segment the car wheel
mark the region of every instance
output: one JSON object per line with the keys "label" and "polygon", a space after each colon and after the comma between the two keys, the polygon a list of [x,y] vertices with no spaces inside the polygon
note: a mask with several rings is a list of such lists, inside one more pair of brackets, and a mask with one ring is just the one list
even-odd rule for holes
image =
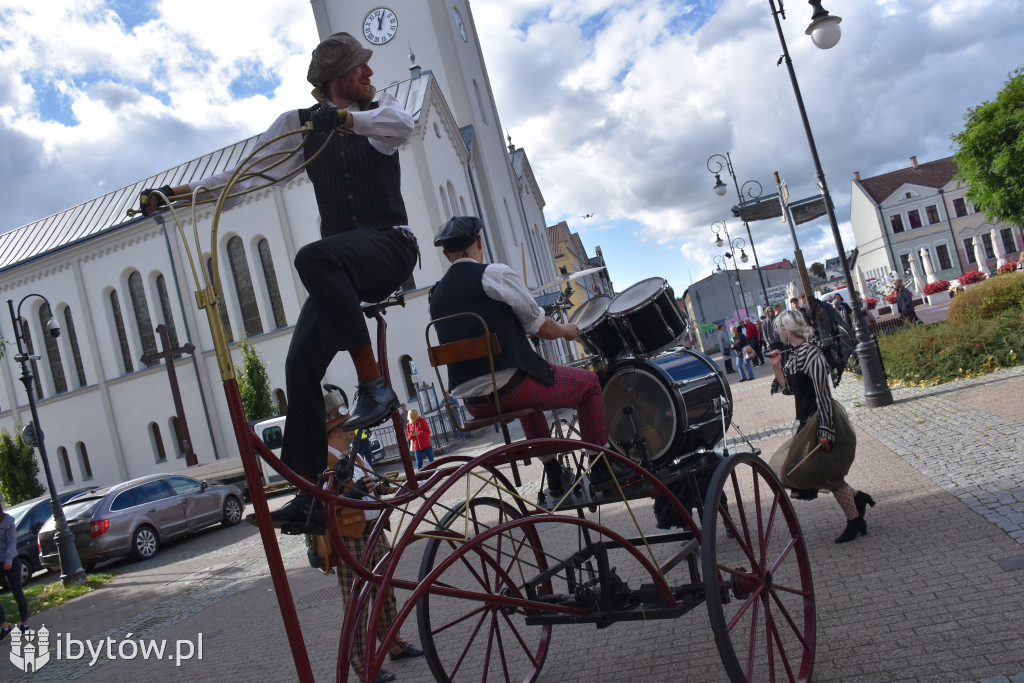
{"label": "car wheel", "polygon": [[131,556],[137,560],[143,560],[148,559],[155,555],[159,548],[159,539],[155,529],[147,525],[141,525],[134,533],[132,539]]}
{"label": "car wheel", "polygon": [[243,507],[242,503],[236,498],[232,496],[228,496],[225,500],[223,505],[222,526],[229,527],[237,524],[242,520]]}
{"label": "car wheel", "polygon": [[32,564],[28,559],[21,557],[20,560],[20,564],[21,582],[22,586],[26,585],[31,579],[34,572]]}

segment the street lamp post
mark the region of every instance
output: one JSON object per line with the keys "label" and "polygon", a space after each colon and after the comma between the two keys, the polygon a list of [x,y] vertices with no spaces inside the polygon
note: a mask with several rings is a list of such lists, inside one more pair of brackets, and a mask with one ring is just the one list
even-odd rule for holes
{"label": "street lamp post", "polygon": [[[715,246],[720,248],[727,243],[729,250],[724,254],[726,258],[732,258],[736,276],[736,281],[740,288],[742,302],[744,305],[743,310],[746,312],[747,303],[745,297],[745,291],[742,284],[742,280],[737,262],[736,251],[739,250],[740,254],[739,260],[746,263],[749,259],[744,250],[746,245],[742,238],[731,239],[724,221],[716,221],[711,225],[712,232],[716,235]],[[727,239],[723,242],[720,233],[724,233]]]}
{"label": "street lamp post", "polygon": [[30,297],[40,297],[45,303],[50,316],[45,330],[54,337],[60,336],[60,327],[53,317],[49,302],[44,296],[37,294],[28,294],[19,302],[16,313],[13,300],[8,301],[18,352],[14,359],[21,364],[21,380],[25,387],[32,417],[32,429],[28,430],[29,440],[34,436],[34,443],[29,444],[38,448],[46,478],[55,525],[54,542],[57,547],[62,581],[65,586],[76,584],[81,585],[86,582],[86,573],[81,564],[74,541],[74,536],[70,530],[56,491],[44,443],[44,436],[40,425],[34,393],[32,373],[30,367],[30,361],[40,357],[28,355],[23,348],[23,332],[20,326],[21,316],[21,305]]}
{"label": "street lamp post", "polygon": [[[724,271],[728,280],[730,276],[728,272],[728,262],[723,255],[715,255],[713,261],[717,266],[717,272],[723,272],[723,264],[725,267]],[[734,310],[738,316],[739,309],[731,281],[729,284],[729,290],[734,302]]]}
{"label": "street lamp post", "polygon": [[[762,186],[756,180],[748,180],[740,188],[733,168],[730,155],[728,151],[724,156],[720,154],[715,154],[708,158],[706,165],[709,171],[715,175],[716,181],[713,189],[718,196],[724,196],[727,191],[727,187],[720,177],[721,170],[726,170],[732,179],[741,206],[744,202],[745,193],[749,193],[751,200],[761,196]],[[744,219],[743,223],[746,229],[750,246],[759,278],[765,307],[769,306],[768,294],[764,278],[760,268],[758,257],[748,222]],[[711,168],[714,162],[715,167]]]}
{"label": "street lamp post", "polygon": [[[782,0],[768,0],[783,52],[782,59],[786,64],[809,146],[840,261],[849,291],[854,292],[852,276],[825,177],[818,154],[795,72],[782,29],[780,18],[785,18]],[[879,407],[892,404],[893,398],[884,371],[878,346],[870,334],[863,306],[863,293],[857,291],[852,301],[855,332],[858,340],[857,352],[864,380],[865,402],[868,407]],[[821,0],[808,0],[813,9],[812,20],[805,33],[811,36],[816,46],[827,50],[837,44],[841,36],[840,18],[830,15],[821,5]]]}

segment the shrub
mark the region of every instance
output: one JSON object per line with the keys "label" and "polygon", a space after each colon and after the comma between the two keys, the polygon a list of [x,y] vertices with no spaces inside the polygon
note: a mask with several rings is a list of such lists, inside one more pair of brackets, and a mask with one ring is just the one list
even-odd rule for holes
{"label": "shrub", "polygon": [[1019,316],[1024,315],[1024,272],[1010,274],[988,280],[959,294],[949,305],[949,320],[958,324],[968,324],[979,319],[992,317],[1003,312],[1015,313],[1018,317],[1017,327],[1019,331],[1020,323]]}
{"label": "shrub", "polygon": [[948,280],[941,279],[934,282],[926,284],[922,291],[926,295],[931,295],[939,292],[946,291],[950,288],[950,284]]}
{"label": "shrub", "polygon": [[883,355],[886,371],[892,382],[908,384],[933,384],[984,373],[1001,367],[1024,364],[1020,331],[1021,322],[1024,315],[1024,271],[995,278],[959,294],[949,305],[949,321],[928,325],[912,325],[898,332],[880,337],[878,343]]}
{"label": "shrub", "polygon": [[978,283],[987,279],[985,274],[976,270],[968,271],[958,278],[960,284],[965,285]]}

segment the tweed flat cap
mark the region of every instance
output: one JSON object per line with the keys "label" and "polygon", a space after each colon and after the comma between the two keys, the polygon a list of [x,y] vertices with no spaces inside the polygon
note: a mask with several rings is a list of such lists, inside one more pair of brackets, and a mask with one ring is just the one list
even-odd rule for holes
{"label": "tweed flat cap", "polygon": [[354,37],[350,33],[340,32],[330,36],[320,43],[312,52],[311,60],[307,75],[307,80],[318,89],[322,90],[325,85],[333,79],[346,73],[352,69],[365,63],[369,60],[372,54],[372,49],[366,48]]}

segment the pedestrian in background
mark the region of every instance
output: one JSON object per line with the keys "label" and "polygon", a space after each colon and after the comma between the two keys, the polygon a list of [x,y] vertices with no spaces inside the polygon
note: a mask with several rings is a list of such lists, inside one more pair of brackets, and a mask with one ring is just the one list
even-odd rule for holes
{"label": "pedestrian in background", "polygon": [[921,323],[920,319],[916,316],[913,294],[905,287],[901,279],[894,280],[896,299],[896,307],[902,322],[909,324],[917,324]]}
{"label": "pedestrian in background", "polygon": [[723,324],[716,325],[720,348],[722,355],[723,362],[725,366],[726,374],[733,374],[736,372],[733,368],[732,357],[733,357],[732,344],[732,339],[726,331]]}
{"label": "pedestrian in background", "polygon": [[420,416],[416,409],[411,409],[408,414],[408,418],[406,426],[407,435],[415,453],[417,465],[417,469],[422,468],[425,457],[430,463],[434,461],[432,444],[430,438],[430,429],[426,418]]}
{"label": "pedestrian in background", "polygon": [[761,350],[761,338],[759,329],[757,323],[753,320],[747,320],[745,331],[745,335],[748,339],[750,348],[755,352],[755,358],[753,361],[755,365],[760,366],[764,364],[764,359]]}
{"label": "pedestrian in background", "polygon": [[[29,612],[27,602],[22,589],[21,568],[21,560],[17,553],[17,535],[16,523],[13,516],[3,511],[2,504],[0,504],[0,556],[3,562],[3,574],[4,582],[11,592],[19,611],[21,632],[29,630],[28,621]],[[8,637],[12,629],[6,617],[2,604],[0,604],[0,642]]]}
{"label": "pedestrian in background", "polygon": [[750,342],[739,327],[733,327],[733,336],[732,349],[737,358],[737,362],[741,376],[741,382],[743,382],[754,379],[753,368],[751,361],[756,355],[750,345]]}

